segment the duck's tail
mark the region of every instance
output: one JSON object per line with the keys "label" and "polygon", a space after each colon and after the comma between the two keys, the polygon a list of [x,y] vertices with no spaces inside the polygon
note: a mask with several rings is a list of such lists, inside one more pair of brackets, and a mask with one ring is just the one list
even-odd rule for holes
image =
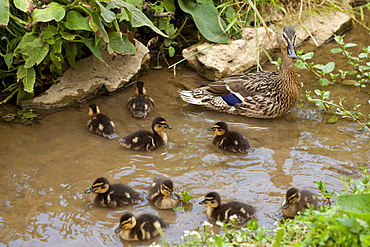
{"label": "duck's tail", "polygon": [[183,100],[188,103],[198,105],[206,105],[209,100],[211,95],[207,94],[205,94],[203,90],[199,90],[179,90],[180,95],[182,99]]}

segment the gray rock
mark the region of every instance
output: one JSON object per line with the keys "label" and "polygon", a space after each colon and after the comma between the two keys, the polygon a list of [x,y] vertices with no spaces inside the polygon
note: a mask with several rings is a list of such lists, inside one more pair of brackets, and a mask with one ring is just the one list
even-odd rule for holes
{"label": "gray rock", "polygon": [[247,28],[243,30],[243,39],[234,40],[227,44],[217,44],[213,45],[209,43],[196,44],[186,49],[184,49],[182,53],[183,57],[189,57],[187,60],[189,65],[197,71],[202,76],[210,80],[220,79],[233,74],[243,73],[248,69],[256,64],[256,61],[266,58],[266,56],[261,49],[263,49],[271,53],[278,45],[275,32],[268,28],[268,36],[265,28],[261,27],[262,28]]}
{"label": "gray rock", "polygon": [[87,99],[104,92],[113,92],[129,82],[137,79],[143,71],[147,70],[149,66],[149,52],[148,48],[135,39],[136,54],[132,56],[116,56],[114,57],[106,52],[103,52],[102,57],[109,66],[107,66],[94,56],[82,59],[77,62],[78,70],[76,70],[72,67],[65,71],[59,79],[59,83],[52,85],[47,91],[32,99],[21,102],[22,108],[54,109],[70,105],[75,102],[82,102]]}
{"label": "gray rock", "polygon": [[[230,75],[243,73],[266,58],[265,54],[262,51],[263,49],[270,54],[279,47],[277,40],[276,32],[280,36],[284,24],[279,23],[279,26],[272,25],[269,30],[270,38],[263,27],[259,28],[246,28],[243,32],[244,39],[235,40],[227,44],[217,44],[213,45],[209,43],[205,43],[197,44],[183,50],[182,56],[187,58],[188,65],[196,70],[198,74],[210,80],[215,80],[223,78]],[[319,46],[332,37],[334,33],[338,33],[350,26],[351,16],[347,14],[337,11],[326,12],[321,15],[308,15],[303,20],[303,27],[297,23],[293,24],[297,32],[297,45],[307,40]]]}

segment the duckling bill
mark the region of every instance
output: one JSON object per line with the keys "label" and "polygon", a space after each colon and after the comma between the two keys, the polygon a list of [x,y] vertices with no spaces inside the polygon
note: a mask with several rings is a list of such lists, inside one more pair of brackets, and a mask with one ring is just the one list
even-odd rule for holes
{"label": "duckling bill", "polygon": [[146,90],[145,85],[143,82],[136,82],[136,95],[133,96],[128,100],[127,105],[128,109],[132,112],[133,117],[140,118],[146,118],[148,114],[155,105],[153,99],[146,94]]}
{"label": "duckling bill", "polygon": [[297,188],[293,187],[292,187],[287,190],[286,195],[286,199],[282,207],[283,217],[286,218],[293,218],[300,212],[305,209],[309,209],[312,205],[315,209],[318,207],[318,197],[311,192],[312,191],[305,190],[301,190]]}
{"label": "duckling bill", "polygon": [[220,195],[216,192],[210,192],[205,196],[203,201],[200,202],[200,204],[207,204],[208,206],[206,213],[209,219],[215,221],[221,221],[226,223],[231,221],[231,217],[235,215],[235,216],[238,221],[239,225],[243,225],[247,223],[250,219],[254,219],[256,218],[255,214],[255,210],[253,206],[241,202],[235,201],[229,202],[221,205],[221,199]]}
{"label": "duckling bill", "polygon": [[180,202],[180,198],[179,194],[175,192],[173,183],[171,180],[167,179],[162,179],[161,177],[157,176],[156,176],[149,190],[148,200],[159,209],[171,209],[177,206],[178,206],[179,202]]}
{"label": "duckling bill", "polygon": [[142,200],[141,195],[130,187],[122,184],[110,184],[107,178],[101,177],[96,179],[90,188],[84,192],[88,194],[92,193],[90,197],[91,202],[95,205],[100,206],[114,208],[122,206],[133,203],[137,203]]}
{"label": "duckling bill", "polygon": [[240,115],[253,118],[274,118],[283,116],[287,113],[295,106],[299,99],[302,87],[298,74],[294,70],[294,61],[297,57],[295,50],[296,33],[293,26],[285,26],[280,40],[280,45],[282,56],[280,68],[278,72],[263,71],[255,73],[250,73],[230,76],[193,90],[179,90],[182,100],[191,104],[200,105],[217,111]]}
{"label": "duckling bill", "polygon": [[163,235],[164,230],[170,226],[159,217],[155,215],[149,214],[143,214],[137,217],[130,213],[125,213],[127,214],[122,215],[120,219],[119,226],[115,229],[115,233],[119,233],[122,239],[128,241],[137,241],[148,240],[153,238],[159,235]]}
{"label": "duckling bill", "polygon": [[144,130],[140,130],[133,133],[124,137],[119,139],[119,144],[125,148],[131,149],[135,150],[148,151],[154,150],[159,147],[166,146],[168,141],[167,134],[162,130],[167,129],[172,129],[172,127],[168,125],[165,119],[161,117],[155,117],[152,122],[152,132]]}
{"label": "duckling bill", "polygon": [[116,129],[115,125],[111,118],[105,115],[100,113],[100,111],[99,107],[95,104],[90,104],[88,107],[88,115],[92,118],[87,122],[87,126],[88,130],[94,133],[110,139],[113,139],[118,137],[119,136],[115,133]]}
{"label": "duckling bill", "polygon": [[254,150],[250,147],[249,142],[243,135],[237,132],[231,131],[228,130],[228,125],[224,122],[217,122],[213,127],[206,129],[209,131],[214,131],[214,135],[212,139],[212,143],[219,148],[227,151],[244,153],[253,151]]}

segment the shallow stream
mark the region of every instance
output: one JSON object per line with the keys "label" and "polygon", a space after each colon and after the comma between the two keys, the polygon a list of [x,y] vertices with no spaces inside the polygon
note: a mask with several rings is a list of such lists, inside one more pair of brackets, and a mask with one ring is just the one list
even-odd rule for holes
{"label": "shallow stream", "polygon": [[[359,131],[353,121],[341,120],[334,124],[326,124],[327,116],[310,104],[294,109],[284,117],[270,120],[251,119],[214,111],[184,103],[177,92],[182,81],[193,82],[205,80],[186,67],[183,62],[175,75],[167,69],[149,71],[138,79],[146,83],[148,93],[157,104],[147,119],[134,119],[126,108],[127,99],[134,94],[134,86],[110,96],[102,96],[84,104],[44,116],[41,125],[29,126],[0,122],[0,152],[1,156],[0,183],[0,245],[7,246],[117,246],[128,245],[114,231],[122,214],[128,210],[137,214],[145,212],[161,215],[172,226],[166,231],[165,240],[171,243],[179,243],[184,230],[196,229],[206,220],[205,207],[198,203],[206,193],[217,190],[225,201],[239,200],[256,206],[259,225],[272,226],[274,218],[282,216],[279,209],[287,189],[292,186],[310,189],[318,193],[313,181],[326,181],[329,190],[342,190],[340,178],[348,175],[358,178],[361,164],[369,168],[369,135],[364,131]],[[105,176],[112,183],[123,183],[131,186],[145,196],[155,175],[171,178],[180,193],[187,189],[194,198],[184,211],[156,210],[145,200],[138,204],[114,209],[100,208],[92,205],[84,192],[97,177]],[[150,152],[138,152],[124,149],[118,145],[118,140],[111,140],[92,134],[86,130],[87,106],[90,102],[98,104],[103,112],[115,121],[118,135],[122,136],[140,129],[150,129],[151,121],[155,116],[163,116],[174,129],[166,130],[169,137],[169,146]],[[238,131],[246,135],[255,151],[247,155],[224,152],[211,145],[212,133],[206,130],[218,121],[226,121],[232,130]],[[348,107],[357,102],[363,105],[360,109],[363,113],[370,114],[369,95],[352,87],[335,85],[324,88],[318,87],[314,76],[306,71],[297,70],[305,84],[304,90],[319,88],[332,91],[332,100],[337,101],[338,97],[346,96]],[[331,61],[345,63],[343,57],[331,54],[329,50],[337,45],[333,41],[318,48],[303,46],[297,50],[315,51],[315,63]],[[369,33],[363,30],[352,29],[347,33],[346,42],[354,41],[361,46],[369,45]],[[152,241],[130,243],[131,246],[146,246],[161,239],[157,238]],[[276,70],[271,66],[265,65],[267,70]]]}

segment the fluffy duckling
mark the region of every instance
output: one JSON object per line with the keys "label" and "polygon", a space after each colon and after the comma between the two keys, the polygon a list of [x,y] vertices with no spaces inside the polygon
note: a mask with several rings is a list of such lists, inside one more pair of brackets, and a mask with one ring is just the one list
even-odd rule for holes
{"label": "fluffy duckling", "polygon": [[128,186],[121,184],[110,184],[107,178],[101,177],[97,178],[89,189],[84,192],[88,194],[93,192],[90,197],[91,201],[94,205],[107,207],[114,208],[141,201],[140,194]]}
{"label": "fluffy duckling", "polygon": [[149,202],[150,202],[160,209],[171,209],[175,207],[179,204],[180,200],[180,196],[174,191],[173,181],[167,179],[165,180],[158,176],[156,176],[150,188],[148,198]]}
{"label": "fluffy duckling", "polygon": [[226,222],[230,222],[230,217],[236,214],[238,222],[241,226],[246,223],[251,219],[255,218],[255,210],[253,206],[241,202],[235,201],[229,202],[221,205],[221,199],[220,195],[216,192],[210,192],[205,196],[204,200],[199,203],[202,204],[207,204],[208,206],[206,213],[210,220]]}
{"label": "fluffy duckling", "polygon": [[217,146],[219,148],[227,151],[238,152],[244,153],[252,150],[247,139],[241,134],[237,132],[229,131],[228,130],[228,125],[224,122],[217,122],[212,128],[208,128],[209,131],[214,131],[214,135],[212,139],[213,144]]}
{"label": "fluffy duckling", "polygon": [[153,107],[155,106],[154,101],[150,97],[146,95],[146,91],[145,84],[142,82],[136,82],[136,91],[135,89],[136,94],[129,99],[127,103],[127,106],[132,113],[134,118],[135,117],[140,118],[145,118]]}
{"label": "fluffy duckling", "polygon": [[150,151],[155,149],[159,147],[167,145],[168,139],[166,133],[162,131],[167,128],[172,130],[172,127],[168,125],[165,119],[161,117],[155,117],[152,122],[152,127],[153,133],[145,130],[140,130],[133,133],[124,137],[119,139],[120,145],[124,147],[129,149],[140,150]]}
{"label": "fluffy duckling", "polygon": [[119,226],[116,228],[115,233],[119,233],[122,239],[128,241],[134,241],[147,240],[151,239],[156,236],[163,233],[163,232],[169,225],[159,217],[155,215],[147,214],[143,214],[136,218],[132,213],[127,213],[121,216]]}
{"label": "fluffy duckling", "polygon": [[114,122],[109,117],[105,115],[100,113],[100,111],[99,107],[95,104],[90,104],[88,107],[88,114],[91,118],[90,119],[87,123],[88,130],[94,133],[102,136],[111,139],[117,138],[118,136],[115,132],[116,128]]}
{"label": "fluffy duckling", "polygon": [[314,195],[311,191],[305,190],[299,190],[298,188],[292,187],[287,190],[286,195],[286,200],[283,205],[282,207],[282,211],[284,215],[284,218],[293,218],[300,212],[305,209],[309,209],[312,205],[316,209],[318,205],[318,197]]}

